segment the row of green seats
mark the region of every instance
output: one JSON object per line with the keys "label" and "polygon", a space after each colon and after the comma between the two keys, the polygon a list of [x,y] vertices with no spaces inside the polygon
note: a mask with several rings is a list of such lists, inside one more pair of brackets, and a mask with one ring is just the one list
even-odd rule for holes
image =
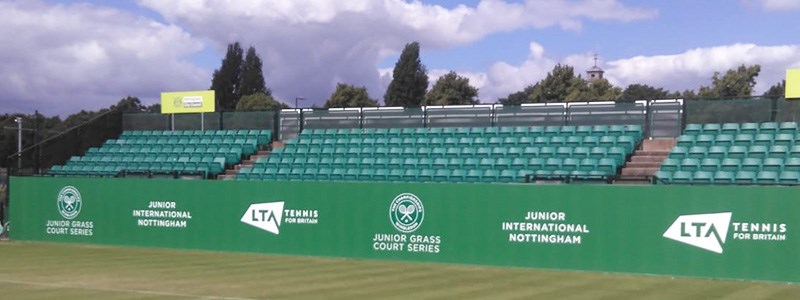
{"label": "row of green seats", "polygon": [[667,159],[663,161],[660,170],[669,172],[680,171],[686,171],[690,172],[697,171],[706,171],[710,172],[717,171],[773,171],[777,172],[784,171],[800,171],[800,158],[791,158],[787,159],[779,158],[768,158],[764,159],[758,158],[743,158],[745,159],[731,158],[722,159],[714,158],[697,159],[691,158],[679,159]]}
{"label": "row of green seats", "polygon": [[709,147],[695,146],[687,148],[678,146],[674,147],[668,155],[668,158],[678,159],[689,158],[695,158],[699,159],[706,158],[744,158],[748,157],[761,158],[777,158],[800,157],[800,145],[789,146],[781,145],[773,145],[768,147],[761,145],[753,145],[748,147],[744,146],[713,146]]}
{"label": "row of green seats", "polygon": [[422,147],[368,147],[328,148],[284,148],[273,151],[269,156],[279,158],[288,157],[292,158],[299,157],[335,158],[339,157],[346,158],[356,157],[393,158],[448,158],[459,157],[463,158],[484,157],[564,157],[576,157],[581,158],[585,157],[600,158],[611,156],[624,158],[633,150],[633,146],[626,145],[622,147],[526,147],[480,147],[476,148],[466,147],[438,147],[434,148]]}
{"label": "row of green seats", "polygon": [[124,171],[155,171],[170,172],[201,174],[206,179],[210,171],[207,167],[197,166],[171,167],[167,167],[160,165],[150,165],[134,164],[111,166],[74,166],[69,164],[62,166],[58,165],[53,167],[49,170],[48,174],[55,176],[87,176],[110,177],[116,176]]}
{"label": "row of green seats", "polygon": [[155,145],[120,147],[111,147],[105,146],[100,148],[90,149],[86,155],[113,153],[123,154],[132,153],[130,154],[141,153],[166,154],[173,153],[238,153],[238,155],[249,155],[256,152],[255,146],[251,144],[238,144],[234,145],[221,146],[211,145]]}
{"label": "row of green seats", "polygon": [[208,168],[212,174],[217,174],[222,172],[226,164],[226,158],[222,156],[206,156],[202,157],[198,156],[145,156],[123,157],[109,157],[96,157],[86,158],[74,157],[69,160],[66,165],[79,166],[108,166],[131,165],[156,165],[159,169],[163,166],[173,166],[176,168],[182,168],[186,166],[200,166]]}
{"label": "row of green seats", "polygon": [[566,125],[568,126],[543,126],[521,127],[445,127],[423,128],[381,128],[349,129],[306,129],[300,134],[301,139],[368,137],[408,137],[413,136],[418,137],[422,136],[435,137],[465,137],[469,136],[478,137],[539,136],[550,136],[559,135],[570,136],[574,135],[579,136],[597,135],[601,136],[610,135],[614,136],[623,135],[642,135],[642,125],[611,125],[577,126]]}
{"label": "row of green seats", "polygon": [[657,183],[680,184],[748,184],[771,185],[775,184],[786,185],[796,185],[800,184],[800,172],[794,171],[783,171],[779,172],[773,171],[718,171],[714,172],[702,171],[688,172],[690,171],[677,171],[673,172],[663,171],[659,171],[656,175],[657,179]]}
{"label": "row of green seats", "polygon": [[123,131],[119,138],[126,139],[133,139],[144,138],[159,137],[163,136],[167,137],[178,136],[190,137],[215,136],[225,136],[229,137],[234,136],[268,136],[271,140],[272,134],[271,130],[263,129],[241,129],[237,130],[177,130],[173,131],[169,130],[141,131]]}
{"label": "row of green seats", "polygon": [[761,133],[775,134],[782,133],[794,134],[800,132],[797,122],[784,122],[780,123],[774,122],[765,122],[763,123],[729,123],[719,124],[715,123],[703,124],[687,124],[684,130],[684,135],[694,135],[707,134],[711,135],[724,134],[734,135],[739,134],[751,134],[753,135]]}
{"label": "row of green seats", "polygon": [[308,139],[291,140],[287,142],[286,147],[319,147],[366,146],[410,147],[421,146],[433,147],[446,146],[478,147],[485,146],[536,146],[540,147],[549,146],[615,146],[621,144],[635,145],[641,137],[623,135],[621,136],[590,136],[582,137],[578,136],[526,137],[507,137],[503,138],[497,137],[488,138],[484,137],[440,138],[417,137],[397,138],[350,138],[307,140]]}
{"label": "row of green seats", "polygon": [[266,170],[245,168],[237,175],[237,180],[299,180],[322,181],[377,181],[384,182],[388,181],[409,182],[482,182],[486,183],[507,182],[524,182],[527,175],[546,176],[604,176],[599,171],[567,171],[559,170],[555,171],[543,170],[534,171],[530,170],[507,170],[443,169],[343,169],[317,168],[290,168]]}
{"label": "row of green seats", "polygon": [[222,137],[218,137],[216,138],[157,138],[159,139],[154,138],[133,140],[109,140],[104,143],[103,147],[127,147],[134,146],[157,145],[223,145],[246,144],[256,147],[265,143],[260,143],[256,138],[244,138]]}
{"label": "row of green seats", "polygon": [[727,134],[713,135],[708,135],[704,134],[698,135],[682,135],[677,140],[677,146],[685,147],[698,146],[726,146],[737,145],[741,146],[756,145],[793,145],[796,141],[800,140],[800,133],[794,134],[767,134],[761,133],[756,135],[748,134],[743,134],[731,135]]}
{"label": "row of green seats", "polygon": [[260,161],[255,164],[254,168],[305,168],[309,167],[342,168],[350,168],[354,169],[365,168],[380,168],[425,169],[429,168],[470,169],[504,169],[517,170],[522,169],[537,170],[541,169],[548,170],[563,170],[570,171],[577,170],[588,171],[597,170],[609,174],[615,174],[618,166],[623,163],[618,160],[607,158],[596,159],[592,158],[579,159],[575,158],[532,158],[528,159],[486,158],[479,159],[475,158],[463,159],[458,158],[444,159],[429,159],[407,158],[403,159],[397,158],[392,159],[352,158],[348,159],[340,158],[326,160],[295,158],[297,159],[288,159]]}

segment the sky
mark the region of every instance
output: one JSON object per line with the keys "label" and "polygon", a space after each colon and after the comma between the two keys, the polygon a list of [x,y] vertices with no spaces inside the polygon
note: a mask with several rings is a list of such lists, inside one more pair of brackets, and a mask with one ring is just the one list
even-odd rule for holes
{"label": "sky", "polygon": [[611,84],[624,87],[635,82],[673,90],[693,89],[710,84],[712,74],[743,65],[761,64],[762,68],[755,90],[760,94],[784,78],[786,69],[800,67],[800,41],[796,26],[800,15],[800,0],[673,0],[669,1],[575,0],[255,0],[81,0],[0,0],[0,113],[31,113],[36,110],[46,115],[63,115],[107,107],[127,96],[137,96],[146,104],[158,103],[160,92],[209,89],[212,73],[221,63],[227,44],[236,41],[255,48],[262,59],[266,83],[277,99],[293,106],[295,98],[302,97],[301,106],[322,105],[340,82],[368,88],[370,96],[381,101],[395,64],[406,42],[418,41],[421,45],[421,59],[428,69],[431,87],[438,77],[452,70],[470,79],[483,103],[492,103],[544,78],[557,63],[568,64],[581,73],[593,65],[595,53]]}

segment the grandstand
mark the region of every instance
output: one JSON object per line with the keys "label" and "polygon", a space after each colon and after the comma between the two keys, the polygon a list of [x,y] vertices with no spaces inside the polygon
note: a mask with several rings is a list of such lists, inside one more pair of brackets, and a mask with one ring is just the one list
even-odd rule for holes
{"label": "grandstand", "polygon": [[[11,199],[26,198],[11,207],[11,214],[27,216],[14,220],[13,238],[25,240],[374,259],[456,263],[799,282],[796,263],[787,256],[799,247],[792,237],[797,206],[790,189],[773,186],[800,184],[800,130],[789,102],[761,98],[748,103],[747,119],[736,113],[719,114],[720,102],[688,103],[681,100],[655,100],[626,103],[550,103],[507,107],[500,105],[406,108],[292,109],[275,112],[214,112],[204,116],[108,113],[73,130],[28,149],[12,169]],[[760,257],[764,263],[739,266],[753,256]],[[675,264],[675,256],[685,257],[693,263]],[[758,233],[743,225],[758,224]],[[766,114],[754,107],[770,107]],[[743,188],[722,185],[758,185]],[[155,178],[135,181],[121,178]]]}
{"label": "grandstand", "polygon": [[687,124],[682,135],[677,138],[677,144],[662,163],[657,176],[659,183],[680,184],[754,184],[769,185],[773,184],[794,185],[800,183],[800,145],[795,145],[795,141],[800,137],[797,122],[777,122],[749,123],[699,124]]}

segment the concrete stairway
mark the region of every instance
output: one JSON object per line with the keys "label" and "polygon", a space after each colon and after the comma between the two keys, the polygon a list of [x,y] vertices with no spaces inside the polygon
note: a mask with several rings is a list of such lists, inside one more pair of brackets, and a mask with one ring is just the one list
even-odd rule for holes
{"label": "concrete stairway", "polygon": [[629,162],[624,165],[621,173],[622,175],[643,176],[650,176],[655,174],[659,169],[662,162],[667,156],[676,143],[676,139],[656,139],[652,140],[645,140],[642,144],[641,149],[637,149],[631,157]]}
{"label": "concrete stairway", "polygon": [[[234,180],[241,169],[251,167],[256,163],[259,158],[265,158],[269,156],[270,151],[268,147],[263,147],[257,151],[257,152],[246,159],[242,160],[239,164],[233,166],[233,168],[225,170],[223,174],[218,175],[217,180]],[[280,141],[276,141],[271,144],[271,149],[282,148],[284,147],[284,143]]]}

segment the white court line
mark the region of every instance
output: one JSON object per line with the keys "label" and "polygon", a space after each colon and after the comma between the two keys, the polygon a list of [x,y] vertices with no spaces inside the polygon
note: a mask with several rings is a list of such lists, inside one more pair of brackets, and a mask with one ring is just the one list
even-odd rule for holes
{"label": "white court line", "polygon": [[79,289],[97,291],[117,292],[159,296],[179,297],[200,299],[217,300],[255,300],[257,299],[235,297],[213,296],[204,296],[187,294],[142,290],[129,289],[107,288],[99,288],[73,285],[61,283],[46,283],[25,281],[4,279],[0,279],[0,283],[5,283],[26,285],[46,287],[56,288]]}

